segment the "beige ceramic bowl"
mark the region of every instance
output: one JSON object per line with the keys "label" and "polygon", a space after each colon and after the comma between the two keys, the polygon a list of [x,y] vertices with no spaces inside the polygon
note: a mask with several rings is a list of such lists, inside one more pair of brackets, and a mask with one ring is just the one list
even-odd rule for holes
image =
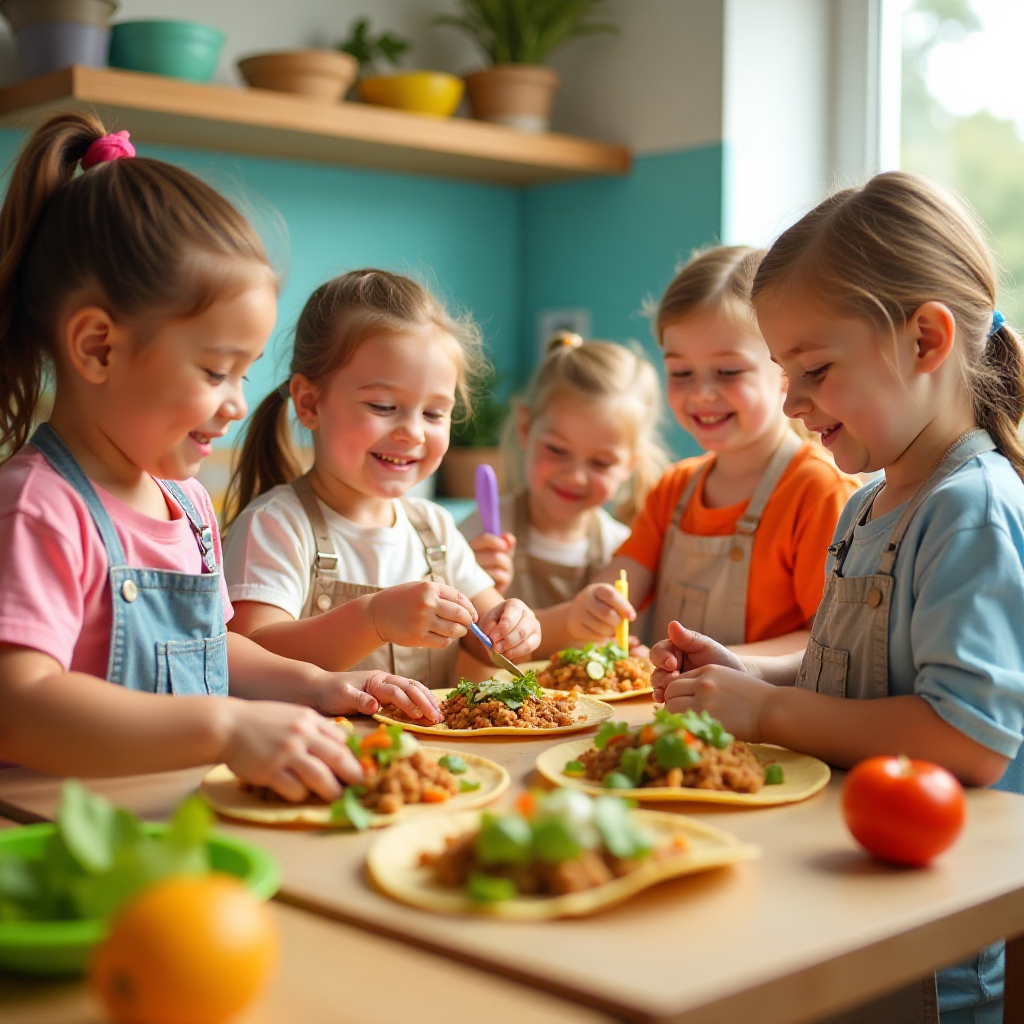
{"label": "beige ceramic bowl", "polygon": [[349,54],[332,50],[300,50],[254,55],[239,61],[238,67],[249,86],[301,95],[324,103],[335,103],[342,99],[358,74],[358,62]]}

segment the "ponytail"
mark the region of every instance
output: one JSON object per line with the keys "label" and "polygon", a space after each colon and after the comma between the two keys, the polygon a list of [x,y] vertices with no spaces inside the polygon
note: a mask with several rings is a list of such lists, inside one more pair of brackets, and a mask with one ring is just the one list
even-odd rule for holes
{"label": "ponytail", "polygon": [[52,339],[38,339],[31,336],[22,307],[20,273],[37,226],[50,200],[74,175],[77,167],[91,143],[105,134],[104,126],[95,115],[76,112],[47,122],[29,140],[14,167],[0,215],[0,453],[11,454],[25,444],[28,439],[46,375],[53,365]]}
{"label": "ponytail", "polygon": [[1008,459],[1019,477],[1024,481],[1024,448],[1018,430],[1024,411],[1024,351],[1019,336],[1005,322],[987,338],[980,367],[968,367],[968,375],[977,422],[990,434],[998,451]]}
{"label": "ponytail", "polygon": [[301,474],[303,470],[293,440],[288,414],[287,382],[269,393],[250,417],[236,470],[232,475],[226,494],[224,517],[225,531],[253,499],[276,486],[290,482]]}

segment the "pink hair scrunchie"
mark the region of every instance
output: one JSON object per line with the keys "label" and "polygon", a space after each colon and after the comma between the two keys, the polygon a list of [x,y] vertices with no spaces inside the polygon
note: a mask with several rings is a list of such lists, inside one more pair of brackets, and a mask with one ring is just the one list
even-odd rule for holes
{"label": "pink hair scrunchie", "polygon": [[135,148],[129,141],[130,135],[128,131],[120,131],[92,141],[81,161],[82,170],[87,170],[97,164],[123,158],[133,158],[136,154]]}

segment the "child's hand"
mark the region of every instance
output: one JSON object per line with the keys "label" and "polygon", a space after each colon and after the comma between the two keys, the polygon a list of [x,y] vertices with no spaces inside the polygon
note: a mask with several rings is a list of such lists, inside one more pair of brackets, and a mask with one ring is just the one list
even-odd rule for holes
{"label": "child's hand", "polygon": [[503,595],[514,577],[514,557],[516,546],[516,537],[510,533],[504,533],[500,536],[484,532],[470,542],[470,546],[474,552],[478,563],[493,579],[495,589]]}
{"label": "child's hand", "polygon": [[476,610],[468,598],[453,587],[428,581],[418,581],[387,588],[372,596],[369,606],[374,626],[382,641],[408,647],[444,648],[453,640],[465,636],[469,626],[477,617]]}
{"label": "child's hand", "polygon": [[609,583],[596,583],[585,587],[571,602],[567,623],[568,631],[575,639],[592,642],[602,641],[614,635],[616,629],[623,618],[633,622],[636,618],[636,612],[630,603]]}
{"label": "child's hand", "polygon": [[685,672],[706,666],[718,665],[746,673],[747,667],[741,659],[727,648],[709,637],[686,628],[677,621],[671,621],[668,627],[669,638],[654,645],[650,653],[650,658],[655,667],[652,677],[654,701],[663,701],[666,687]]}
{"label": "child's hand", "polygon": [[480,621],[481,630],[492,640],[494,650],[513,661],[524,660],[539,646],[541,639],[540,625],[531,609],[518,599],[510,599],[495,606],[483,615]]}
{"label": "child's hand", "polygon": [[713,664],[689,671],[671,681],[664,687],[662,699],[668,712],[679,713],[692,709],[699,712],[705,710],[737,738],[749,742],[759,742],[761,733],[760,724],[762,710],[767,700],[777,690],[772,685],[742,671]]}
{"label": "child's hand", "polygon": [[317,681],[318,706],[323,714],[333,716],[355,713],[374,715],[384,703],[394,705],[411,718],[422,719],[431,724],[444,720],[437,701],[428,688],[421,682],[376,670],[332,673],[324,672]]}
{"label": "child's hand", "polygon": [[269,787],[285,799],[295,802],[303,801],[312,793],[328,802],[341,797],[343,784],[356,784],[362,781],[363,769],[345,742],[344,735],[331,720],[306,707],[267,701],[228,700],[223,705],[229,709],[229,736],[222,755],[223,761],[240,777],[251,784]]}
{"label": "child's hand", "polygon": [[631,634],[629,637],[629,656],[650,661],[651,657],[651,650],[641,642],[639,638]]}

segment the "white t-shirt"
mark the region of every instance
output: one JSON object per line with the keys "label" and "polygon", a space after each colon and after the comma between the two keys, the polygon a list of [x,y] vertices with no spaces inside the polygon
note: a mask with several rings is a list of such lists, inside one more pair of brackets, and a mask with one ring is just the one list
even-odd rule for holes
{"label": "white t-shirt", "polygon": [[[231,600],[260,602],[281,608],[297,619],[309,615],[311,600],[311,571],[315,555],[315,542],[311,526],[297,494],[290,485],[278,486],[251,502],[231,527],[224,541],[224,570]],[[360,527],[321,502],[320,506],[338,557],[338,578],[354,584],[387,587],[422,579],[429,571],[423,545],[400,501],[394,501],[396,521],[392,527]],[[476,563],[475,556],[450,514],[437,504],[424,499],[408,498],[422,513],[446,548],[447,569],[454,586],[471,599],[494,585],[491,577]]]}
{"label": "white t-shirt", "polygon": [[[576,567],[588,565],[589,538],[585,537],[575,542],[564,542],[547,537],[531,527],[527,539],[527,550],[530,555],[547,562],[560,565]],[[616,550],[630,535],[630,528],[617,520],[601,507],[597,511],[601,541],[601,565],[608,565]],[[511,530],[514,523],[515,495],[506,495],[501,499],[499,508],[503,530]],[[478,511],[474,511],[459,526],[461,533],[470,541],[483,532],[483,525]],[[524,538],[517,538],[520,544]]]}

